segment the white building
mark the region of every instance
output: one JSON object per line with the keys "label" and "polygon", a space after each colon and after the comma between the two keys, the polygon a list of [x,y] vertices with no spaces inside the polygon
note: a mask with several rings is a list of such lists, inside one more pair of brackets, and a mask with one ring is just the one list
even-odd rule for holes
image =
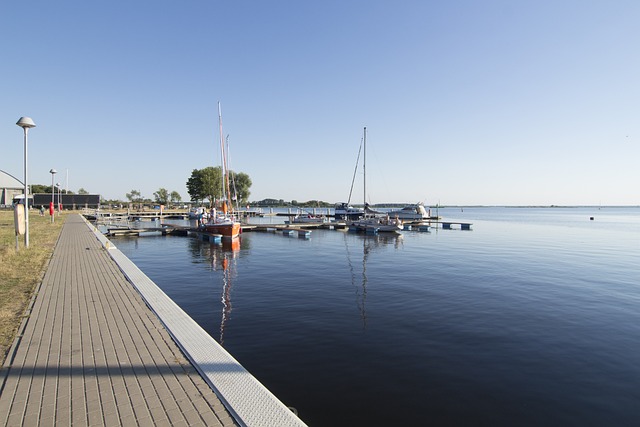
{"label": "white building", "polygon": [[0,206],[11,205],[14,198],[19,195],[23,195],[24,191],[24,184],[16,178],[9,174],[1,170],[0,171]]}

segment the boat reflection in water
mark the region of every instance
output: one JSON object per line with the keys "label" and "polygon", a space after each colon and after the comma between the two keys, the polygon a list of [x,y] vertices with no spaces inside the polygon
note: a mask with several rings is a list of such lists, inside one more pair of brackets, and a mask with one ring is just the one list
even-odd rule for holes
{"label": "boat reflection in water", "polygon": [[352,249],[349,246],[349,241],[352,240],[352,235],[344,233],[344,238],[347,260],[351,275],[351,282],[355,290],[356,302],[361,319],[363,329],[366,329],[367,323],[366,308],[367,286],[368,279],[367,274],[367,264],[369,255],[377,249],[384,247],[388,245],[393,245],[395,249],[399,249],[402,245],[403,234],[367,235],[357,235],[358,239],[362,241],[362,261],[360,270],[357,263],[352,262],[352,258],[359,260],[359,250],[354,244]]}
{"label": "boat reflection in water", "polygon": [[224,345],[224,336],[226,325],[229,320],[232,309],[231,296],[231,290],[234,280],[237,276],[237,260],[241,245],[241,237],[237,237],[229,240],[223,239],[221,243],[210,245],[210,263],[212,271],[221,271],[222,292],[221,296],[222,310],[222,316],[220,326],[220,331],[219,344]]}

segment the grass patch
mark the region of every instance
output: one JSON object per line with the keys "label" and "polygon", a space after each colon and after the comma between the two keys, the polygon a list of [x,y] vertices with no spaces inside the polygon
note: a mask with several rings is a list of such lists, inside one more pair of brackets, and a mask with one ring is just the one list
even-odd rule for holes
{"label": "grass patch", "polygon": [[51,224],[49,215],[40,216],[38,210],[31,210],[29,215],[30,241],[29,249],[24,248],[24,236],[19,236],[20,251],[16,252],[14,220],[13,219],[13,210],[1,210],[0,215],[0,361],[4,363],[6,355],[14,339],[26,307],[36,286],[41,282],[45,268],[50,258],[67,215],[63,212],[61,216],[56,218],[55,224]]}

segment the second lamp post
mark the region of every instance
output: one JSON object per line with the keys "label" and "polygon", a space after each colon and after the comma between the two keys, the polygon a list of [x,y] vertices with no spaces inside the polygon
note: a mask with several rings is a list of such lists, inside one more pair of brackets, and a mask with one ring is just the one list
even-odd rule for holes
{"label": "second lamp post", "polygon": [[55,210],[54,207],[54,198],[55,192],[54,181],[54,177],[57,172],[53,167],[50,171],[52,178],[51,191],[52,195],[51,202],[49,210],[50,210],[51,219],[51,223],[54,223]]}

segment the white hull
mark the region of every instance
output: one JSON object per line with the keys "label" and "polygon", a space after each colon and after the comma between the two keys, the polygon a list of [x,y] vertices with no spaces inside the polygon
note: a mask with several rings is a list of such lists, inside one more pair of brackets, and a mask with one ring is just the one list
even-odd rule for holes
{"label": "white hull", "polygon": [[425,220],[429,219],[429,214],[425,208],[423,204],[419,203],[414,205],[410,205],[398,210],[388,212],[389,217],[393,218],[397,218],[401,220],[409,220],[416,221]]}
{"label": "white hull", "polygon": [[362,218],[364,215],[364,210],[359,208],[355,208],[346,204],[347,203],[342,203],[335,206],[334,214],[335,220],[356,220]]}
{"label": "white hull", "polygon": [[398,221],[394,219],[378,218],[371,218],[351,222],[348,227],[357,231],[374,232],[400,232],[403,228],[402,221]]}
{"label": "white hull", "polygon": [[291,221],[285,221],[285,223],[298,224],[320,224],[325,222],[325,219],[321,217],[317,217],[310,215],[308,216],[298,216],[294,217]]}

